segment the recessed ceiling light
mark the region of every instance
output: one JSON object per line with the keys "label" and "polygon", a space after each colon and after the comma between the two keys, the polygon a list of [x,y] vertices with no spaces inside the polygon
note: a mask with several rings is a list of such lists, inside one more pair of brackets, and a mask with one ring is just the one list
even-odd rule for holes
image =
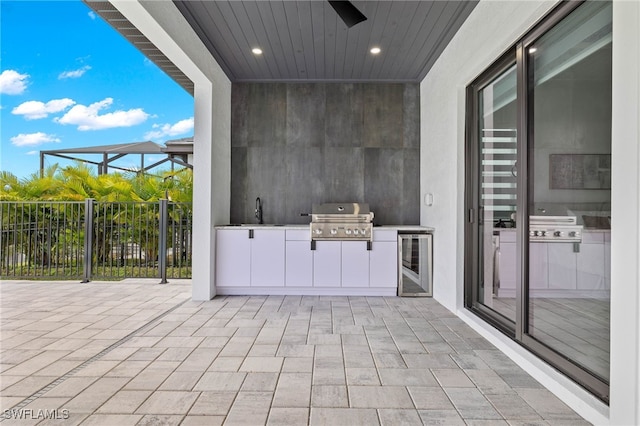
{"label": "recessed ceiling light", "polygon": [[374,47],[370,49],[370,52],[375,55],[379,54],[381,51],[382,50],[378,47]]}
{"label": "recessed ceiling light", "polygon": [[253,54],[258,55],[260,55],[264,52],[259,48],[253,48],[252,51]]}

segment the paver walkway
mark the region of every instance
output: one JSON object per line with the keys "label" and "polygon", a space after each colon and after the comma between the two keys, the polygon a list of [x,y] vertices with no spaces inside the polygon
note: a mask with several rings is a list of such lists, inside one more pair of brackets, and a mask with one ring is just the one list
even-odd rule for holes
{"label": "paver walkway", "polygon": [[207,302],[190,301],[190,281],[158,285],[155,280],[127,280],[120,282],[66,283],[0,282],[1,310],[0,362],[2,425],[16,424],[151,425],[409,425],[418,424],[473,425],[569,425],[588,424],[488,342],[431,298],[256,296],[219,297]]}

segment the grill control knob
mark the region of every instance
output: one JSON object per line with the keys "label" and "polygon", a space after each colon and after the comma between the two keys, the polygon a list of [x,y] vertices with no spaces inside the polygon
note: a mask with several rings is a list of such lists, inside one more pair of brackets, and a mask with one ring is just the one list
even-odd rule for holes
{"label": "grill control knob", "polygon": [[580,236],[580,232],[578,231],[571,231],[570,233],[569,231],[569,236],[572,237],[578,237]]}
{"label": "grill control knob", "polygon": [[320,229],[315,229],[314,232],[317,236],[318,235],[322,234],[322,230]]}
{"label": "grill control knob", "polygon": [[333,235],[336,235],[337,233],[337,229],[333,228],[335,229],[331,229],[330,233]]}
{"label": "grill control knob", "polygon": [[354,229],[353,232],[354,235],[358,235],[359,231],[358,229]]}
{"label": "grill control knob", "polygon": [[541,231],[541,236],[545,237],[547,235],[547,231]]}
{"label": "grill control knob", "polygon": [[[352,233],[352,230],[348,228],[345,231],[346,234],[349,235]],[[354,233],[357,233],[357,230],[354,230]]]}
{"label": "grill control knob", "polygon": [[554,234],[555,237],[562,237],[564,236],[564,232],[560,231],[555,231]]}
{"label": "grill control knob", "polygon": [[535,231],[530,231],[529,235],[532,236],[536,236],[537,234],[537,232]]}

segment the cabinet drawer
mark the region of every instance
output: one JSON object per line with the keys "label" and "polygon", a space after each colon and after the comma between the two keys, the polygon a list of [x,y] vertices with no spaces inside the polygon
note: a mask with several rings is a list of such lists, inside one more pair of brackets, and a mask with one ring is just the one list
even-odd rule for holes
{"label": "cabinet drawer", "polygon": [[310,230],[308,229],[287,229],[286,232],[286,237],[285,237],[287,241],[310,241]]}
{"label": "cabinet drawer", "polygon": [[373,241],[396,241],[397,243],[397,234],[398,234],[397,230],[381,229],[375,229],[374,227],[373,234]]}

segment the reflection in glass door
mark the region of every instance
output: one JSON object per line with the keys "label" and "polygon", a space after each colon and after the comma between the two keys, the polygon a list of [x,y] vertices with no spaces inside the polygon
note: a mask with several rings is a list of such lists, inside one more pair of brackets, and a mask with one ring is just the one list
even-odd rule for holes
{"label": "reflection in glass door", "polygon": [[498,63],[495,72],[483,81],[474,86],[472,95],[477,106],[474,122],[476,126],[470,130],[474,136],[474,147],[476,174],[474,185],[473,215],[478,217],[476,230],[477,261],[473,267],[474,278],[473,305],[478,309],[486,311],[507,329],[512,329],[515,322],[516,263],[515,227],[517,159],[516,134],[516,69],[514,59],[510,58],[503,63]]}
{"label": "reflection in glass door", "polygon": [[528,179],[529,207],[529,242],[528,328],[524,331],[536,340],[604,381],[609,380],[609,295],[611,188],[611,2],[586,2],[541,37],[527,44],[528,99],[529,155]]}

